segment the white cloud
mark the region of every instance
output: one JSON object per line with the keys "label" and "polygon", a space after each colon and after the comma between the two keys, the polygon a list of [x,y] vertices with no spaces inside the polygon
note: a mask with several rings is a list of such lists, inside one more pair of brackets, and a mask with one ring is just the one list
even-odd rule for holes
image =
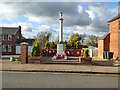
{"label": "white cloud", "polygon": [[90,10],[86,10],[86,11],[89,15],[89,16],[92,20],[96,17],[95,16],[94,12]]}
{"label": "white cloud", "polygon": [[[32,36],[39,32],[44,31],[52,32],[54,36],[54,38],[57,38],[58,36],[58,29],[54,29],[54,25],[55,26],[59,27],[59,12],[63,11],[64,24],[64,28],[68,30],[64,30],[65,34],[64,37],[66,38],[70,36],[71,34],[76,32],[81,33],[90,33],[107,32],[108,30],[107,21],[117,14],[118,12],[117,7],[112,9],[110,7],[110,9],[106,6],[110,3],[86,3],[84,4],[88,4],[87,10],[86,8],[82,6],[84,3],[82,4],[78,2],[79,3],[69,3],[71,2],[65,3],[47,3],[33,2],[35,3],[29,2],[30,3],[25,2],[27,3],[0,3],[0,9],[1,7],[0,16],[0,20],[6,19],[7,20],[12,22],[14,24],[9,24],[6,26],[16,26],[14,27],[21,25],[22,27],[22,33],[26,35]],[[25,22],[22,22],[16,23],[16,18],[20,17],[18,16],[24,16],[29,19]],[[38,27],[34,26],[33,26],[31,22],[42,23],[46,24]],[[4,25],[5,23],[1,24]]]}
{"label": "white cloud", "polygon": [[81,13],[83,12],[83,7],[79,5],[78,8],[78,12]]}

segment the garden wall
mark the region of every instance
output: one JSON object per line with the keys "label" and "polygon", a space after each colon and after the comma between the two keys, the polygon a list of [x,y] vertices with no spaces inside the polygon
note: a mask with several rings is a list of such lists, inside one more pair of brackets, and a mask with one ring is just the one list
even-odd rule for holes
{"label": "garden wall", "polygon": [[35,64],[39,63],[38,64],[41,62],[42,58],[42,56],[37,56],[39,57],[28,57],[28,63],[37,63]]}

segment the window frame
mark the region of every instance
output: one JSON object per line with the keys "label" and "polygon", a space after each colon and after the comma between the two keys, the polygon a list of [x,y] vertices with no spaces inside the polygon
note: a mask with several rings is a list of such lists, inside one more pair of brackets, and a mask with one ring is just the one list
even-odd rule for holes
{"label": "window frame", "polygon": [[[8,35],[8,41],[13,41],[12,40],[12,35]],[[11,40],[10,39],[9,37],[11,37]]]}
{"label": "window frame", "polygon": [[7,35],[3,35],[3,39],[1,40],[6,41],[7,39]]}
{"label": "window frame", "polygon": [[17,36],[17,40],[18,39],[21,37]]}
{"label": "window frame", "polygon": [[12,52],[12,45],[8,45],[8,52]]}
{"label": "window frame", "polygon": [[6,45],[2,45],[2,52],[6,52],[7,50]]}

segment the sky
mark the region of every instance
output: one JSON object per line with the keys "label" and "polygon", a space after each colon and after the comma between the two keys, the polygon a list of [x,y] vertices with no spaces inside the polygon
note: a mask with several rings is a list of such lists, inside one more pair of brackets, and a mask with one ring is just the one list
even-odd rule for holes
{"label": "sky", "polygon": [[31,38],[37,35],[38,33],[43,32],[51,32],[52,34],[52,36],[51,40],[58,40],[59,30],[59,24],[60,12],[63,12],[63,16],[64,20],[63,24],[64,32],[63,38],[68,41],[70,37],[73,33],[85,34],[90,35],[102,36],[103,35],[107,32],[109,31],[109,29],[107,21],[109,20],[118,14],[118,2],[0,2],[0,27],[16,27],[21,26],[22,28],[22,35],[27,38]]}

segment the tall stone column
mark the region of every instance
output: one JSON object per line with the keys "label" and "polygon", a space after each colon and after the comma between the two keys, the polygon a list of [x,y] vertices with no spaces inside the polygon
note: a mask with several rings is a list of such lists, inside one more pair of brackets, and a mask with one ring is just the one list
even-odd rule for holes
{"label": "tall stone column", "polygon": [[62,17],[62,11],[60,14],[60,20],[59,18],[60,23],[60,27],[59,36],[59,43],[63,43],[63,21],[64,19]]}
{"label": "tall stone column", "polygon": [[60,20],[59,18],[60,23],[60,27],[59,36],[59,44],[57,44],[57,54],[62,55],[66,54],[65,53],[65,50],[63,40],[63,24],[62,11],[60,14]]}
{"label": "tall stone column", "polygon": [[21,45],[21,63],[26,64],[28,61],[28,43],[20,43]]}

